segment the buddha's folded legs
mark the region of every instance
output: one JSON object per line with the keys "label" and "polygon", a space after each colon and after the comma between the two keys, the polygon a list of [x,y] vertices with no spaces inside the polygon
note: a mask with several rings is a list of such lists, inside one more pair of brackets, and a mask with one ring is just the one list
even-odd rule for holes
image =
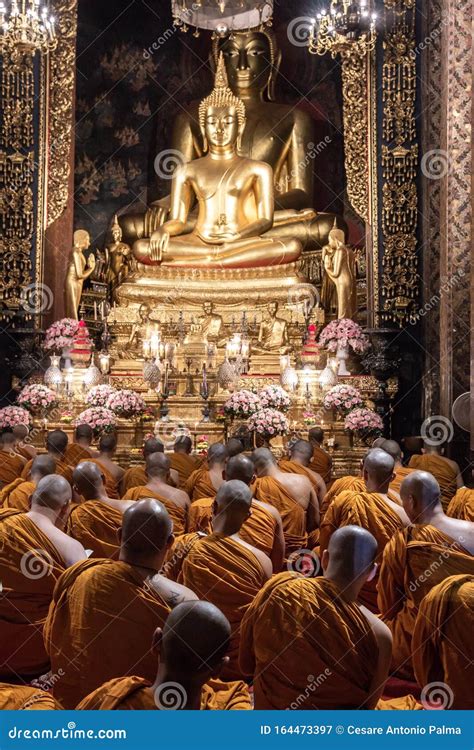
{"label": "buddha's folded legs", "polygon": [[189,243],[172,240],[163,256],[163,265],[202,267],[229,268],[262,267],[286,264],[298,260],[301,254],[301,243],[295,239],[272,239],[265,237],[247,239],[221,245],[202,245],[195,254],[190,253]]}

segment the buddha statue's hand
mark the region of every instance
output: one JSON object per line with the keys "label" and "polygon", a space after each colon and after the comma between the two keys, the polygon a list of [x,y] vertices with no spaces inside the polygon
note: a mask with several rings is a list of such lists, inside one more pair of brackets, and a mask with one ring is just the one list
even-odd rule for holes
{"label": "buddha statue's hand", "polygon": [[168,232],[162,228],[160,228],[153,233],[150,239],[150,259],[154,262],[158,263],[162,261],[163,254],[166,249],[168,245],[170,236]]}

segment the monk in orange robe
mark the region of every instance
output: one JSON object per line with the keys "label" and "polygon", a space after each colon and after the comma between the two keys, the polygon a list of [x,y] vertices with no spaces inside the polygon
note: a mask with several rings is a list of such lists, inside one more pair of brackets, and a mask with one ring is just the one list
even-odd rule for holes
{"label": "monk in orange robe", "polygon": [[86,461],[99,456],[99,453],[91,447],[94,435],[92,428],[87,424],[82,424],[76,426],[74,433],[74,442],[68,445],[65,452],[65,460],[70,466],[75,467],[82,461]]}
{"label": "monk in orange robe", "polygon": [[444,514],[440,499],[440,488],[433,476],[425,472],[415,471],[401,483],[401,496],[405,510],[413,524],[395,535],[385,547],[378,586],[378,601],[382,618],[391,629],[393,637],[392,668],[399,678],[414,680],[412,657],[412,638],[415,621],[422,599],[432,587],[450,575],[466,573],[474,574],[474,523],[450,518]]}
{"label": "monk in orange robe", "polygon": [[186,435],[179,435],[174,444],[173,453],[170,454],[171,468],[177,472],[179,477],[179,482],[178,487],[184,491],[186,488],[186,483],[195,470],[197,470],[202,462],[200,457],[192,455],[192,441],[190,437]]}
{"label": "monk in orange robe", "polygon": [[30,431],[27,425],[22,424],[18,424],[13,427],[13,433],[15,440],[15,452],[28,461],[28,460],[36,458],[37,454],[36,448],[31,444]]}
{"label": "monk in orange robe", "polygon": [[77,706],[78,710],[247,710],[252,709],[248,686],[242,681],[223,683],[217,678],[228,661],[226,654],[229,647],[231,629],[228,619],[210,602],[187,602],[179,605],[169,614],[163,629],[157,629],[154,638],[154,647],[159,657],[158,671],[154,683],[135,676],[111,680],[88,696]]}
{"label": "monk in orange robe", "polygon": [[303,440],[297,440],[291,447],[289,453],[289,459],[281,459],[278,464],[280,469],[285,473],[296,474],[307,477],[310,481],[316,492],[318,497],[319,506],[321,506],[327,491],[326,485],[322,477],[310,468],[310,463],[313,450],[310,442]]}
{"label": "monk in orange robe", "polygon": [[75,469],[73,475],[74,490],[84,500],[72,508],[68,517],[66,530],[69,535],[80,542],[86,550],[91,550],[91,557],[117,559],[119,551],[119,531],[122,525],[123,513],[134,503],[107,497],[102,473],[98,465],[88,461],[79,464]]}
{"label": "monk in orange robe", "polygon": [[11,428],[3,428],[0,438],[0,488],[8,485],[21,476],[23,470],[26,463],[25,459],[16,453],[15,448],[15,438]]}
{"label": "monk in orange robe", "polygon": [[365,482],[362,475],[358,476],[346,475],[336,479],[333,481],[324,498],[321,508],[321,523],[330,505],[338,495],[343,492],[350,491],[361,492],[365,491]]}
{"label": "monk in orange robe", "polygon": [[295,710],[372,709],[377,705],[389,672],[391,649],[391,634],[386,625],[359,603],[359,592],[367,580],[375,576],[378,551],[377,541],[367,530],[355,526],[347,526],[336,531],[322,557],[324,577],[306,578],[295,573],[287,572],[274,576],[257,595],[246,611],[241,627],[240,661],[242,672],[253,678],[255,710]]}
{"label": "monk in orange robe", "polygon": [[321,476],[328,488],[332,481],[332,458],[328,452],[322,448],[322,446],[324,439],[324,433],[322,429],[318,427],[313,427],[308,432],[308,439],[312,446],[313,450],[313,454],[309,466],[312,471]]}
{"label": "monk in orange robe", "polygon": [[402,481],[414,471],[415,469],[403,466],[402,462],[403,454],[400,446],[395,440],[383,440],[378,447],[390,454],[395,461],[394,471],[395,477],[390,484],[390,490],[400,495],[400,489]]}
{"label": "monk in orange robe", "polygon": [[23,685],[13,685],[6,683],[0,683],[0,710],[18,711],[25,710],[61,710],[62,708],[52,696],[46,691],[32,687]]}
{"label": "monk in orange robe", "polygon": [[173,522],[173,535],[181,535],[187,531],[188,515],[190,503],[189,498],[186,493],[169,485],[170,458],[162,453],[153,453],[147,457],[146,470],[148,480],[146,485],[129,490],[124,496],[124,500],[137,500],[147,498],[153,498],[163,502]]}
{"label": "monk in orange robe", "polygon": [[473,522],[474,522],[474,489],[470,489],[466,487],[459,488],[449,504],[447,511],[447,515],[451,517]]}
{"label": "monk in orange robe", "polygon": [[242,482],[233,479],[222,486],[216,496],[212,521],[213,533],[196,540],[182,562],[181,578],[184,584],[194,591],[199,598],[214,603],[230,621],[232,631],[228,662],[223,672],[223,679],[233,680],[241,677],[238,665],[238,655],[240,635],[240,623],[247,608],[256,594],[272,574],[272,565],[270,559],[258,549],[243,541],[239,534],[241,527],[250,514],[252,495],[250,489]]}
{"label": "monk in orange robe", "polygon": [[71,539],[58,528],[63,522],[68,511],[71,498],[71,486],[61,477],[51,475],[40,480],[31,500],[31,510],[25,514],[11,509],[0,511],[0,561],[3,591],[0,600],[0,628],[2,635],[0,642],[0,674],[6,680],[21,676],[25,679],[42,674],[49,669],[49,660],[43,645],[43,626],[53,594],[55,583],[67,567],[86,557],[84,549],[77,541]]}
{"label": "monk in orange robe", "polygon": [[[413,658],[416,677],[419,684],[425,686],[435,683],[444,683],[446,689],[438,692],[433,688],[434,697],[442,698],[440,707],[456,710],[474,710],[474,695],[472,682],[474,654],[473,640],[474,626],[474,574],[466,574],[448,577],[430,590],[420,604],[413,634]],[[425,701],[430,699],[428,690]]]}
{"label": "monk in orange robe", "polygon": [[201,467],[194,471],[190,476],[185,485],[185,490],[192,501],[202,498],[215,497],[219,488],[224,483],[224,477],[225,467],[228,456],[226,448],[223,443],[213,443],[209,449],[207,459],[207,467]]}
{"label": "monk in orange robe", "polygon": [[[126,470],[120,484],[120,494],[122,498],[130,489],[136,487],[141,487],[147,484],[146,463],[147,458],[154,453],[164,453],[164,443],[153,437],[146,440],[143,447],[143,455],[145,460],[145,464],[137,465],[133,466]],[[179,473],[170,468],[170,477],[169,482],[170,486],[179,487]]]}
{"label": "monk in orange robe", "polygon": [[443,509],[446,511],[451,500],[456,493],[457,489],[463,487],[463,479],[458,464],[442,455],[443,449],[443,445],[434,445],[425,440],[422,455],[413,455],[410,460],[409,465],[410,468],[431,473],[437,481],[441,490],[441,500],[443,505]]}
{"label": "monk in orange robe", "polygon": [[[338,496],[329,507],[321,526],[320,543],[321,554],[327,548],[332,534],[339,528],[349,525],[357,525],[369,531],[376,538],[378,545],[377,563],[381,562],[384,548],[396,532],[409,525],[409,519],[403,508],[389,496],[389,486],[394,474],[394,460],[388,453],[378,447],[369,451],[364,461],[364,479],[366,486],[365,492],[346,492]],[[360,601],[373,612],[377,613],[377,576],[366,582],[360,592]]]}
{"label": "monk in orange robe", "polygon": [[143,500],[135,503],[123,515],[120,556],[118,561],[101,559],[85,561],[66,571],[57,582],[44,631],[46,649],[50,657],[53,675],[62,670],[62,677],[54,684],[53,694],[65,708],[72,709],[87,695],[114,677],[136,675],[152,681],[156,673],[156,660],[150,648],[152,637],[157,625],[163,625],[171,608],[183,601],[196,600],[195,595],[184,587],[159,575],[167,551],[173,542],[171,521],[165,507],[156,500]]}
{"label": "monk in orange robe", "polygon": [[287,558],[293,553],[306,548],[308,544],[308,534],[318,529],[319,525],[319,505],[317,496],[308,478],[300,475],[284,473],[279,469],[271,452],[265,448],[260,448],[254,451],[252,458],[257,478],[253,486],[254,498],[272,505],[279,511],[282,520],[285,543],[285,554]]}
{"label": "monk in orange robe", "polygon": [[[72,476],[73,468],[66,462],[65,455],[68,444],[68,437],[66,433],[61,430],[53,430],[47,434],[46,441],[46,449],[48,454],[56,463],[56,473],[64,477],[72,486]],[[31,470],[33,462],[31,459],[24,467],[21,476],[27,480],[31,480]]]}
{"label": "monk in orange robe", "polygon": [[31,472],[31,481],[27,481],[20,478],[3,488],[0,494],[0,506],[19,510],[26,513],[30,510],[30,499],[37,486],[38,482],[43,478],[47,476],[55,473],[56,463],[48,454],[39,456],[33,460]]}
{"label": "monk in orange robe", "polygon": [[108,497],[114,499],[119,499],[119,488],[125,472],[113,459],[117,449],[117,437],[116,433],[103,434],[99,441],[99,457],[91,460],[99,466],[103,473],[105,481],[105,486]]}

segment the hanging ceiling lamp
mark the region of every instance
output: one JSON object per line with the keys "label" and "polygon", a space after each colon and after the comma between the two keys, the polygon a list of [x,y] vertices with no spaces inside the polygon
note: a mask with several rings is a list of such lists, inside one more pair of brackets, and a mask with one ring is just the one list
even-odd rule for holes
{"label": "hanging ceiling lamp", "polygon": [[273,8],[273,0],[262,0],[258,2],[246,0],[172,0],[172,9],[174,25],[184,32],[188,31],[191,27],[195,27],[196,32],[200,29],[214,32],[220,36],[224,36],[235,31],[245,31],[270,26],[272,22]]}

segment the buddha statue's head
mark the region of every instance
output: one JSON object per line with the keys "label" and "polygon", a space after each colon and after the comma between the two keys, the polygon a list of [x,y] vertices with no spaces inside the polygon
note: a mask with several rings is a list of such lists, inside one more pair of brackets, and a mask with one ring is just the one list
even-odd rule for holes
{"label": "buddha statue's head", "polygon": [[281,55],[277,47],[274,35],[268,30],[262,31],[256,30],[252,31],[234,33],[222,40],[215,40],[214,55],[216,60],[220,51],[224,54],[226,69],[230,87],[237,96],[244,98],[256,98],[263,99],[265,93],[268,100],[274,100],[274,92],[276,79],[281,59]]}
{"label": "buddha statue's head", "polygon": [[340,245],[344,245],[345,241],[345,235],[344,231],[336,227],[334,227],[329,233],[328,237],[329,245],[333,249],[337,249]]}
{"label": "buddha statue's head", "polygon": [[122,237],[122,230],[118,222],[118,218],[116,214],[114,217],[114,222],[111,229],[111,233],[112,235],[113,241],[117,243],[121,241]]}
{"label": "buddha statue's head", "polygon": [[73,241],[74,247],[84,250],[90,246],[90,237],[89,233],[85,230],[78,229],[74,232]]}
{"label": "buddha statue's head", "polygon": [[233,94],[229,87],[222,53],[219,58],[214,89],[210,95],[201,101],[199,108],[199,120],[204,142],[204,149],[218,152],[228,151],[234,148],[239,149],[246,121],[245,106],[243,102]]}

